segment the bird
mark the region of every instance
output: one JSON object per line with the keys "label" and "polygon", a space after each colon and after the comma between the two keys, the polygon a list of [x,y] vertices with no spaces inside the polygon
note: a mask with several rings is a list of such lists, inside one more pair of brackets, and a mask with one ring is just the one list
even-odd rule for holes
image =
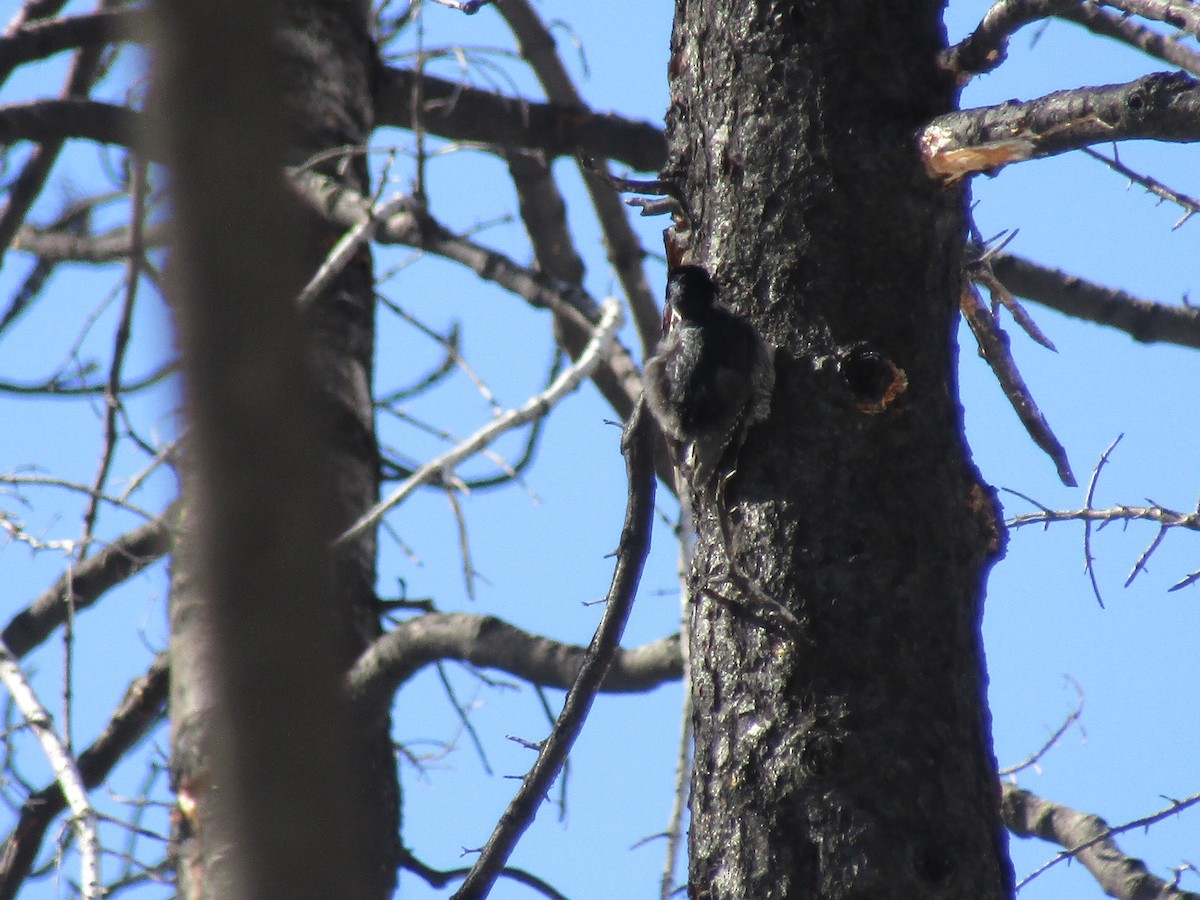
{"label": "bird", "polygon": [[707,270],[699,265],[683,265],[668,272],[663,335],[654,354],[644,367],[644,393],[649,407],[666,435],[677,444],[677,457],[694,490],[700,490],[718,474],[732,473],[748,428],[769,414],[774,378],[772,355],[755,326],[719,302],[717,288]]}

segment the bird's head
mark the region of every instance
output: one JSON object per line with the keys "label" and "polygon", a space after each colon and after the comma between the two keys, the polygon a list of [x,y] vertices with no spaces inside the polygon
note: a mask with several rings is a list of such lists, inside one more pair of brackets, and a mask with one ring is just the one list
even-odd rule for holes
{"label": "bird's head", "polygon": [[702,318],[713,309],[716,299],[716,288],[708,272],[700,266],[686,265],[671,270],[668,277],[666,296],[669,305],[674,308],[684,320],[693,320]]}

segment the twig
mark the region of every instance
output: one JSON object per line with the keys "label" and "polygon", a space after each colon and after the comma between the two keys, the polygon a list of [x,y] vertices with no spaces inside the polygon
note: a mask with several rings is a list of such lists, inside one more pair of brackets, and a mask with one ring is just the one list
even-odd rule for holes
{"label": "twig", "polygon": [[995,274],[992,267],[992,261],[1015,236],[1017,232],[1013,231],[1002,242],[979,253],[978,257],[967,266],[968,275],[977,283],[986,286],[992,298],[992,319],[997,319],[999,306],[1004,306],[1031,339],[1053,352],[1057,352],[1056,346],[1042,331],[1023,307]]}
{"label": "twig", "polygon": [[[1085,568],[1090,580],[1094,594],[1101,608],[1105,607],[1098,585],[1094,567],[1094,559],[1091,553],[1092,519],[1084,518],[1084,537],[1083,546],[1085,561]],[[1123,433],[1117,437],[1102,454],[1093,471],[1088,486],[1085,501],[1085,509],[1090,511],[1093,507],[1094,493],[1101,470],[1108,461],[1111,453],[1123,437]]]}
{"label": "twig", "polygon": [[[451,882],[464,877],[471,871],[468,867],[450,870],[440,870],[432,868],[414,857],[406,848],[401,848],[400,867],[415,874],[435,889],[444,887]],[[551,900],[566,900],[566,897],[540,878],[522,869],[511,867],[503,867],[498,876],[509,879],[537,891]]]}
{"label": "twig", "polygon": [[52,476],[26,475],[7,473],[0,475],[0,484],[29,485],[60,488],[80,493],[89,497],[95,497],[104,502],[133,513],[147,520],[152,520],[156,518],[155,514],[125,500],[101,492],[97,492],[87,485]]}
{"label": "twig", "polygon": [[[689,601],[687,581],[692,564],[695,535],[692,505],[685,502],[680,505],[680,519],[675,531],[679,547],[678,574],[680,589],[680,636],[683,677],[682,681],[683,697],[672,806],[666,830],[666,845],[660,888],[660,900],[667,900],[676,892],[675,879],[680,854],[684,844],[684,823],[690,795],[694,730],[692,720],[693,707],[691,685],[688,608]],[[676,469],[676,490],[679,496],[686,496],[686,479],[681,469]]]}
{"label": "twig", "polygon": [[1183,513],[1157,505],[1143,507],[1139,506],[1121,505],[1102,509],[1093,507],[1076,510],[1053,510],[1016,491],[1004,489],[1040,507],[1041,512],[1024,514],[1009,519],[1006,524],[1013,528],[1034,524],[1048,525],[1055,522],[1072,521],[1108,523],[1114,521],[1128,521],[1141,520],[1158,522],[1166,527],[1179,527],[1189,530],[1200,531],[1200,513]]}
{"label": "twig", "polygon": [[121,377],[131,333],[132,320],[144,254],[143,234],[146,194],[146,164],[135,156],[130,157],[131,172],[130,191],[130,225],[129,230],[131,251],[127,261],[126,283],[121,311],[113,340],[113,348],[104,395],[105,416],[101,458],[84,515],[84,525],[79,547],[78,559],[82,561],[91,538],[99,511],[100,495],[107,482],[117,442],[117,416],[121,406]]}
{"label": "twig", "polygon": [[73,816],[73,825],[76,831],[81,870],[81,893],[84,900],[98,900],[103,894],[100,866],[100,851],[95,814],[75,761],[60,738],[51,726],[51,717],[42,705],[21,670],[14,655],[0,641],[0,678],[40,743]]}
{"label": "twig", "polygon": [[1135,563],[1123,586],[1127,588],[1130,586],[1140,572],[1144,570],[1149,558],[1162,542],[1166,535],[1168,530],[1167,526],[1161,526],[1155,537],[1138,558]]}
{"label": "twig", "polygon": [[476,13],[485,6],[495,0],[433,0],[439,4],[460,11],[468,15],[472,15]]}
{"label": "twig", "polygon": [[468,709],[460,702],[446,672],[445,664],[440,660],[435,667],[440,681],[454,711],[459,720],[461,728],[466,732],[474,747],[483,769],[487,775],[492,776],[494,772],[487,757],[483,744],[473,724],[470,720]]}
{"label": "twig", "polygon": [[457,528],[462,561],[465,593],[468,599],[472,601],[476,599],[474,583],[478,574],[473,565],[468,533],[465,518],[456,493],[465,486],[455,477],[444,477],[446,497],[450,505]]}
{"label": "twig", "polygon": [[672,805],[665,834],[667,846],[665,852],[660,887],[660,900],[668,900],[676,890],[675,875],[685,835],[684,822],[690,790],[692,741],[693,735],[691,718],[692,712],[692,700],[690,686],[685,672],[684,691],[676,765]]}
{"label": "twig", "polygon": [[1163,200],[1174,203],[1183,208],[1184,214],[1172,227],[1172,231],[1176,230],[1195,214],[1200,213],[1200,201],[1166,186],[1155,179],[1140,174],[1121,163],[1114,144],[1114,153],[1112,159],[1087,147],[1081,149],[1084,154],[1102,163],[1142,187],[1147,191]]}
{"label": "twig", "polygon": [[984,305],[973,285],[964,284],[960,297],[961,310],[977,340],[981,353],[995,374],[1006,396],[1032,439],[1055,463],[1060,478],[1067,486],[1075,486],[1076,482],[1065,451],[1037,406],[1009,351],[1008,338]]}
{"label": "twig", "polygon": [[603,312],[587,346],[576,362],[562,373],[546,390],[527,401],[522,407],[508,411],[477,432],[457,447],[423,465],[388,497],[373,507],[353,524],[336,541],[340,544],[352,540],[379,521],[382,516],[404,500],[419,487],[436,479],[491,443],[505,432],[542,416],[587,378],[599,362],[620,325],[622,318],[620,304],[614,300],[607,300],[603,306]]}
{"label": "twig", "polygon": [[413,201],[409,195],[398,194],[372,208],[366,218],[353,226],[332,249],[321,266],[297,298],[298,305],[304,310],[310,309],[320,294],[345,267],[364,244],[372,239],[381,222],[411,206]]}
{"label": "twig", "polygon": [[1042,757],[1063,737],[1073,723],[1080,721],[1084,704],[1084,695],[1078,683],[1069,678],[1077,693],[1078,702],[1075,708],[1066,718],[1056,731],[1046,740],[1042,746],[1025,760],[1015,765],[999,770],[998,775],[1002,777],[1010,776],[1037,764]]}
{"label": "twig", "polygon": [[487,894],[523,832],[530,825],[548,789],[578,735],[616,651],[635,596],[643,565],[649,549],[654,511],[655,478],[653,465],[655,428],[643,402],[638,404],[628,423],[622,441],[629,482],[629,498],[618,550],[618,561],[607,599],[605,612],[554,728],[542,745],[536,760],[456,895],[454,900],[478,900]]}
{"label": "twig", "polygon": [[1124,331],[1137,341],[1149,343],[1162,341],[1200,349],[1200,308],[1165,304],[1142,299],[1126,292],[1106,287],[1057,269],[1050,268],[1014,255],[999,253],[991,260],[993,270],[1007,288],[1016,294],[1068,315]]}

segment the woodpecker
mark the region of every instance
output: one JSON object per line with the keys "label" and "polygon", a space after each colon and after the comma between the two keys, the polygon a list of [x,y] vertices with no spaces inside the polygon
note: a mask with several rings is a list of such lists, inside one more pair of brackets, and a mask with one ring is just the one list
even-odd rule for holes
{"label": "woodpecker", "polygon": [[771,353],[753,325],[718,302],[717,289],[706,269],[689,264],[672,270],[668,277],[663,335],[655,355],[644,365],[645,398],[666,435],[678,443],[680,463],[695,490],[699,490],[717,474],[732,471],[747,429],[769,413],[774,378]]}

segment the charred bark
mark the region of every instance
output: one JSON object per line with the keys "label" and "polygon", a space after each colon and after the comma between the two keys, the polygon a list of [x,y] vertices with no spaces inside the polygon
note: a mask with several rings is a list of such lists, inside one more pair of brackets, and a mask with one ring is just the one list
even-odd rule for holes
{"label": "charred bark", "polygon": [[962,187],[939,188],[923,174],[915,136],[929,119],[954,107],[954,87],[936,65],[944,40],[937,1],[891,13],[879,5],[678,0],[672,46],[668,175],[680,186],[693,214],[687,257],[711,270],[726,303],[755,323],[775,352],[776,384],[770,418],[750,430],[735,472],[722,489],[702,485],[695,500],[698,537],[690,580],[690,647],[696,745],[692,806],[690,892],[696,898],[1001,898],[1011,891],[1011,878],[1000,817],[979,629],[986,570],[1002,551],[1003,535],[990,489],[981,483],[964,442],[956,379],[956,329],[966,204]]}

